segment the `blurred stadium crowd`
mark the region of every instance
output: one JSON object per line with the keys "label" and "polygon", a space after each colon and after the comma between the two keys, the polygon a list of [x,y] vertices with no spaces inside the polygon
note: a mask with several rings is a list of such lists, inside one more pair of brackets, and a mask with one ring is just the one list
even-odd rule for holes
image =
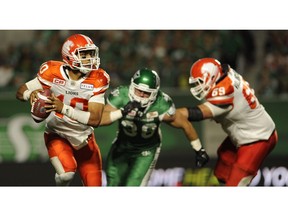
{"label": "blurred stadium crowd", "polygon": [[[69,35],[76,33],[83,33],[90,37],[99,48],[102,68],[106,70],[111,76],[111,87],[128,83],[132,75],[139,67],[149,67],[157,71],[160,75],[162,88],[184,90],[189,89],[188,82],[189,70],[193,62],[199,58],[210,56],[217,58],[223,63],[228,63],[249,81],[258,95],[264,97],[272,97],[276,95],[287,97],[288,91],[288,31],[280,30],[32,30],[28,31],[28,39],[19,43],[14,43],[13,39],[5,41],[7,34],[2,30],[0,36],[2,43],[0,51],[0,89],[5,90],[13,88],[35,76],[41,63],[47,60],[61,60],[61,48],[64,41]],[[25,31],[19,30],[14,32],[16,40],[21,38]]]}

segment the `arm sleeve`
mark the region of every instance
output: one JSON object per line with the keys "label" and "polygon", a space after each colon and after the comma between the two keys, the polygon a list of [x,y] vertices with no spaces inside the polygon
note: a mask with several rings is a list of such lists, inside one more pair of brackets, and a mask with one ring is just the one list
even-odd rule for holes
{"label": "arm sleeve", "polygon": [[33,91],[39,89],[43,89],[43,88],[37,77],[25,83],[28,89],[28,90]]}

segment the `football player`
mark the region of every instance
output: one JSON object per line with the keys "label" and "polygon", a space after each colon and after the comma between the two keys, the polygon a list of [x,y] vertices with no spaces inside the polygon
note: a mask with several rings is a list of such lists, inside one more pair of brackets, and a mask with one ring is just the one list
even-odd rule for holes
{"label": "football player", "polygon": [[160,79],[158,75],[154,70],[144,68],[137,71],[133,76],[129,86],[120,86],[114,90],[109,94],[100,125],[108,125],[118,120],[118,129],[117,136],[110,149],[107,159],[106,174],[108,186],[147,186],[151,174],[156,164],[161,149],[162,141],[160,126],[162,121],[174,127],[183,129],[184,133],[194,149],[196,153],[196,166],[201,167],[208,163],[209,157],[202,146],[197,134],[192,125],[186,118],[176,111],[173,101],[169,96],[160,90]]}
{"label": "football player", "polygon": [[79,170],[80,177],[84,186],[102,186],[102,161],[99,149],[94,136],[94,127],[98,127],[100,122],[105,102],[104,95],[109,86],[110,79],[109,76],[103,69],[99,68],[100,61],[98,48],[89,37],[81,34],[75,34],[66,39],[62,47],[62,55],[63,61],[56,61],[52,60],[43,63],[37,73],[37,77],[19,87],[16,96],[20,101],[28,101],[32,104],[37,97],[37,93],[43,89],[48,88],[52,91],[52,95],[47,102],[46,109],[51,113],[46,120],[46,124],[44,138],[50,160],[56,172],[55,177],[56,185],[63,186],[68,186],[73,179],[76,171]]}
{"label": "football player", "polygon": [[213,119],[221,125],[227,136],[218,149],[218,158],[214,173],[221,184],[228,186],[248,186],[253,178],[255,177],[260,166],[267,156],[274,148],[278,140],[277,134],[274,123],[272,119],[258,100],[254,93],[254,91],[239,73],[238,73],[227,64],[222,64],[217,60],[213,58],[201,58],[192,65],[190,72],[189,84],[191,85],[190,91],[195,98],[199,100],[205,99],[200,105],[193,107],[184,107],[179,109],[186,117],[190,121],[200,121],[206,119]]}

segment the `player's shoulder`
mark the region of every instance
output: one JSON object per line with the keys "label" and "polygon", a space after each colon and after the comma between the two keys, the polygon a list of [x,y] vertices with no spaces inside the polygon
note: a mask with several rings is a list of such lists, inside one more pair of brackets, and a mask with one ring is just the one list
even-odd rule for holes
{"label": "player's shoulder", "polygon": [[106,92],[109,87],[110,83],[110,77],[106,71],[100,68],[98,69],[92,70],[91,72],[86,75],[82,85],[86,85],[85,84],[90,86],[93,87],[94,90],[93,91],[95,95],[97,94],[101,94],[105,92]]}
{"label": "player's shoulder", "polygon": [[118,89],[121,94],[124,94],[128,95],[129,90],[129,86],[127,85],[121,85],[117,87],[116,86],[115,90]]}
{"label": "player's shoulder", "polygon": [[173,99],[170,97],[171,96],[161,90],[159,90],[157,97],[159,100],[164,101],[170,103],[172,102],[173,104]]}
{"label": "player's shoulder", "polygon": [[160,90],[159,91],[157,97],[154,103],[152,104],[156,107],[160,107],[166,109],[174,105],[174,102],[172,98],[166,93]]}
{"label": "player's shoulder", "polygon": [[222,89],[223,93],[219,93],[219,94],[228,95],[232,94],[234,92],[234,88],[232,79],[228,76],[226,76],[221,82],[217,83],[215,87],[214,86],[214,90],[217,89]]}
{"label": "player's shoulder", "polygon": [[113,88],[109,94],[109,96],[110,98],[117,97],[117,98],[128,97],[129,91],[129,86],[124,85],[120,85],[120,86]]}
{"label": "player's shoulder", "polygon": [[40,67],[40,71],[43,70],[50,70],[54,68],[59,68],[64,65],[64,62],[52,60],[48,60],[50,61],[43,62]]}
{"label": "player's shoulder", "polygon": [[96,70],[92,70],[89,75],[89,77],[93,79],[101,82],[108,83],[110,82],[110,76],[104,69],[100,68]]}
{"label": "player's shoulder", "polygon": [[123,106],[128,103],[129,99],[129,86],[123,85],[119,85],[121,86],[116,87],[113,89],[112,89],[107,98],[107,102],[111,105],[115,107],[119,108]]}
{"label": "player's shoulder", "polygon": [[43,62],[41,65],[37,75],[38,75],[39,78],[43,78],[42,79],[51,81],[54,77],[62,78],[61,71],[61,67],[64,66],[64,63],[60,61],[48,60],[50,61]]}
{"label": "player's shoulder", "polygon": [[234,99],[234,88],[232,79],[228,76],[227,76],[223,79],[212,88],[206,97],[206,100],[215,105],[219,105],[220,106],[225,105],[232,104]]}
{"label": "player's shoulder", "polygon": [[160,115],[162,115],[166,113],[170,115],[173,115],[175,111],[175,105],[171,97],[166,93],[160,90],[159,89],[156,100],[153,103],[150,107],[149,110],[149,112],[156,112]]}
{"label": "player's shoulder", "polygon": [[109,75],[104,69],[100,68],[96,69],[95,69],[90,72],[90,75],[93,76],[109,76]]}

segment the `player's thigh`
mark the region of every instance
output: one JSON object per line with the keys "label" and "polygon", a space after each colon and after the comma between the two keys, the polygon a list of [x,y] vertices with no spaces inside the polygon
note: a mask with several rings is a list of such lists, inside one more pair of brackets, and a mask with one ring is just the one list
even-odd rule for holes
{"label": "player's thigh", "polygon": [[218,157],[214,171],[215,176],[220,180],[225,182],[229,176],[233,165],[236,160],[237,154],[237,150],[229,138],[228,136],[222,143],[218,149],[217,152]]}
{"label": "player's thigh", "polygon": [[274,148],[276,144],[276,140],[275,135],[272,135],[270,139],[266,141],[261,141],[253,143],[248,145],[244,145],[239,148],[237,156],[237,160],[236,162],[238,165],[240,167],[251,172],[256,173],[262,164],[265,159]]}
{"label": "player's thigh", "polygon": [[276,144],[277,140],[277,133],[273,133],[269,139],[270,140],[256,142],[239,147],[237,154],[237,158],[236,162],[235,162],[228,181],[227,184],[236,186],[239,185],[248,185],[252,179],[256,176],[257,172],[260,168],[263,162],[267,156],[274,148]]}
{"label": "player's thigh", "polygon": [[95,169],[102,169],[102,162],[101,153],[98,145],[97,144],[93,133],[87,138],[88,143],[87,145],[78,150],[75,150],[74,152],[75,158],[77,161],[79,168],[81,168],[87,166],[91,166]]}
{"label": "player's thigh", "polygon": [[157,162],[160,151],[160,148],[156,148],[148,151],[144,151],[135,155],[135,156],[132,161],[132,165],[130,166],[129,173],[127,177],[126,184],[128,186],[140,186],[145,179],[146,177],[148,182],[148,180]]}
{"label": "player's thigh", "polygon": [[120,186],[121,181],[123,182],[125,179],[129,170],[129,166],[128,166],[130,159],[132,155],[129,153],[125,151],[120,151],[117,146],[118,145],[113,144],[110,149],[108,155],[106,159],[105,169],[107,180],[107,185],[110,186]]}
{"label": "player's thigh", "polygon": [[[61,164],[65,172],[75,172],[77,168],[77,164],[74,157],[73,153],[73,149],[70,144],[67,140],[61,137],[56,134],[51,134],[53,133],[48,134],[44,134],[45,143],[48,153],[50,160],[58,161],[56,164]],[[54,167],[54,163],[52,163]]]}
{"label": "player's thigh", "polygon": [[101,185],[102,173],[102,160],[100,150],[95,140],[94,135],[93,133],[88,139],[88,145],[85,146],[79,150],[75,151],[75,157],[77,162],[80,175],[85,186],[86,185],[93,185],[97,186]]}

